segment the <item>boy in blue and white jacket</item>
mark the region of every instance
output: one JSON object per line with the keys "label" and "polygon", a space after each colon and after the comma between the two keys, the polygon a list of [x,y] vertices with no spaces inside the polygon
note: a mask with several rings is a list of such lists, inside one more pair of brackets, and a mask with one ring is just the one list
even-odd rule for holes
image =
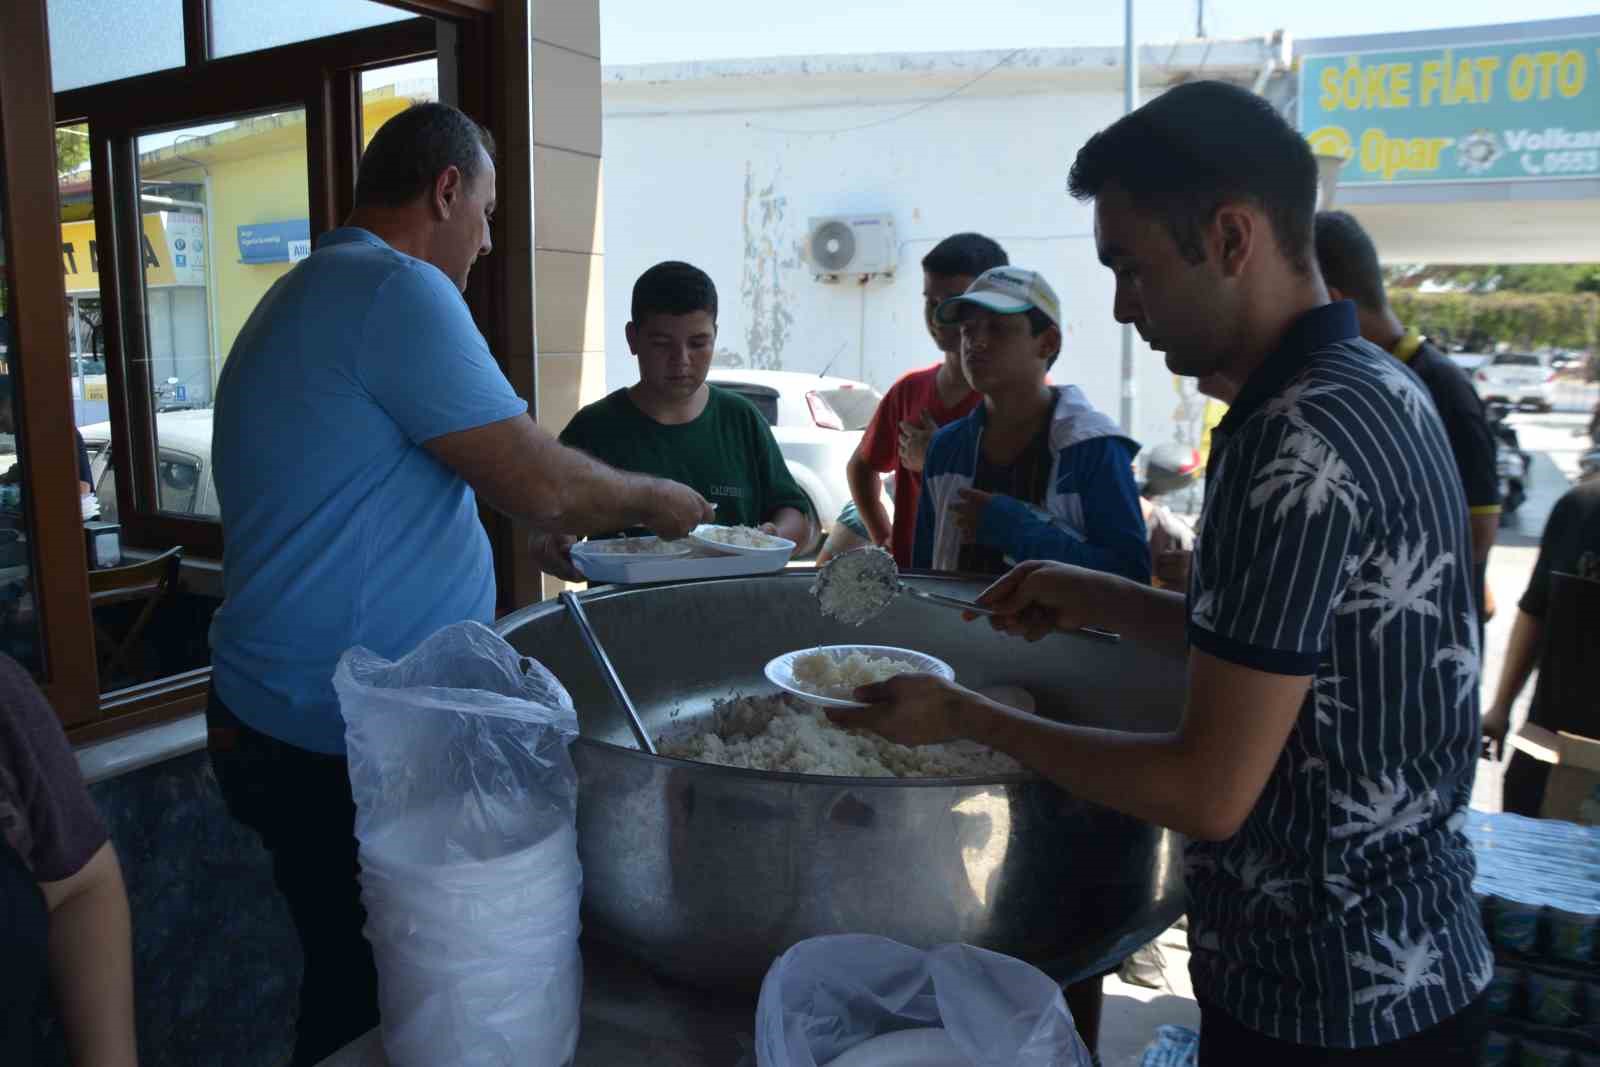
{"label": "boy in blue and white jacket", "polygon": [[971,414],[939,430],[928,449],[913,549],[914,568],[998,574],[1025,560],[1046,558],[1150,582],[1150,552],[1131,463],[1139,448],[1075,386],[1049,386],[1045,379],[1061,348],[1060,305],[1051,287],[1035,272],[1002,266],[986,272],[962,295],[940,305],[936,317],[961,326],[963,370],[985,402]]}

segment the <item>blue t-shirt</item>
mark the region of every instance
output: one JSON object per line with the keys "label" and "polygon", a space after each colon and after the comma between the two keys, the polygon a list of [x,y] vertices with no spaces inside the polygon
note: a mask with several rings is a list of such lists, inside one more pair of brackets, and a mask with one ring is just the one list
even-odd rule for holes
{"label": "blue t-shirt", "polygon": [[1236,835],[1223,842],[1192,841],[1186,849],[1192,974],[1197,995],[1250,1028],[1283,1041],[1318,1047],[1361,1048],[1390,1044],[1443,1022],[1474,1000],[1489,982],[1493,961],[1472,890],[1475,860],[1463,831],[1480,745],[1478,628],[1466,503],[1443,424],[1419,381],[1388,354],[1360,339],[1353,304],[1340,302],[1306,312],[1248,382],[1214,434],[1189,596],[1191,644],[1226,661],[1265,672],[1311,678],[1310,693],[1256,805]]}
{"label": "blue t-shirt", "polygon": [[220,697],[245,724],[290,744],[321,753],[344,752],[344,727],[330,679],[344,650],[360,644],[388,658],[403,655],[440,627],[464,620],[492,621],[496,589],[490,548],[470,486],[421,446],[432,438],[514,417],[528,408],[501,373],[455,285],[437,267],[394,250],[371,232],[348,226],[325,235],[315,252],[269,289],[239,334],[218,382],[212,459],[224,533],[225,600],[212,622],[213,684]]}

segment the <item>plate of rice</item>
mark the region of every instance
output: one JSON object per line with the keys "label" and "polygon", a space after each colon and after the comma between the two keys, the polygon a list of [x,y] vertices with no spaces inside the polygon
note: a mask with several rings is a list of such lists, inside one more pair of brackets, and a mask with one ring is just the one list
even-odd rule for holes
{"label": "plate of rice", "polygon": [[752,527],[701,524],[687,536],[689,540],[703,547],[720,552],[740,555],[779,558],[786,562],[797,548],[796,543],[788,539],[767,533]]}
{"label": "plate of rice", "polygon": [[766,665],[764,674],[775,686],[810,703],[826,707],[859,708],[868,706],[853,699],[853,692],[861,686],[876,683],[902,673],[932,674],[953,681],[956,674],[948,664],[932,656],[912,650],[890,646],[864,645],[832,645],[798,650],[775,658]]}
{"label": "plate of rice", "polygon": [[637,556],[653,558],[667,558],[689,555],[695,547],[685,540],[666,541],[654,536],[639,536],[590,540],[573,545],[571,551],[578,555],[609,556]]}

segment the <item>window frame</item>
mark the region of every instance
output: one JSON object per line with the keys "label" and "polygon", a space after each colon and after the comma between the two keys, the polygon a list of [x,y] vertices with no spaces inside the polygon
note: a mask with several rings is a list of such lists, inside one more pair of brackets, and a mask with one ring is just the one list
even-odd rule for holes
{"label": "window frame", "polygon": [[[14,104],[26,113],[31,157],[41,160],[33,199],[7,198],[32,205],[27,255],[30,306],[42,299],[30,291],[49,281],[58,297],[47,315],[58,335],[53,346],[36,341],[37,327],[16,331],[31,352],[30,365],[62,358],[71,345],[59,307],[64,303],[53,135],[57,127],[85,122],[89,132],[96,239],[101,247],[101,301],[112,455],[129,458],[114,467],[124,546],[159,549],[183,544],[192,559],[222,556],[221,524],[156,512],[158,447],[147,357],[136,144],[140,131],[189,125],[278,108],[303,108],[306,116],[308,201],[312,238],[336,226],[351,211],[361,142],[361,71],[437,56],[440,60],[440,96],[482,121],[508,151],[529,141],[507,129],[507,116],[525,124],[531,118],[516,86],[497,85],[500,70],[527,72],[531,57],[527,7],[487,0],[378,0],[421,17],[220,59],[210,58],[211,11],[208,0],[184,0],[185,67],[51,94],[45,0],[19,5],[4,5],[5,40],[39,44],[24,50],[30,61],[2,64],[0,87],[33,80],[34,97],[5,92],[7,118]],[[39,582],[51,595],[41,607],[40,628],[52,674],[45,687],[75,743],[97,740],[199,711],[210,690],[209,666],[112,693],[100,693],[77,499],[70,386],[62,381],[57,398],[36,397],[23,389],[19,423],[42,432],[24,438],[31,473],[50,483],[50,537],[40,537]],[[531,291],[508,290],[511,280],[532,271],[530,251],[520,271],[493,258],[475,269],[465,298],[496,352],[515,321],[532,330]],[[498,570],[507,572],[517,561],[509,519],[485,514]],[[501,168],[508,188],[531,195],[531,164]],[[30,33],[13,31],[13,8],[29,7]],[[508,249],[504,214],[495,223],[495,246]],[[9,159],[23,158],[11,146],[12,123],[4,123]]]}

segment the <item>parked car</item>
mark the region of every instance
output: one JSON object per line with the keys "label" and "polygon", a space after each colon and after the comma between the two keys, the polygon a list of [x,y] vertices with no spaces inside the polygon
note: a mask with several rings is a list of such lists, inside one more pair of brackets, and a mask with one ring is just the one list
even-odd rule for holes
{"label": "parked car", "polygon": [[1517,408],[1529,408],[1539,411],[1549,411],[1553,408],[1556,373],[1546,356],[1533,353],[1504,352],[1495,354],[1473,374],[1473,380],[1479,394],[1486,403],[1500,401]]}
{"label": "parked car", "polygon": [[792,476],[810,498],[824,537],[846,503],[852,500],[845,469],[877,407],[882,396],[867,383],[792,371],[712,369],[707,379],[716,386],[736,392],[752,402],[769,422]]}
{"label": "parked car", "polygon": [[[155,418],[158,447],[158,499],[160,510],[169,514],[214,518],[220,515],[211,468],[212,413],[209,409],[158,412]],[[97,422],[79,428],[89,453],[95,491],[100,503],[102,519],[116,521],[118,507],[110,422]]]}

